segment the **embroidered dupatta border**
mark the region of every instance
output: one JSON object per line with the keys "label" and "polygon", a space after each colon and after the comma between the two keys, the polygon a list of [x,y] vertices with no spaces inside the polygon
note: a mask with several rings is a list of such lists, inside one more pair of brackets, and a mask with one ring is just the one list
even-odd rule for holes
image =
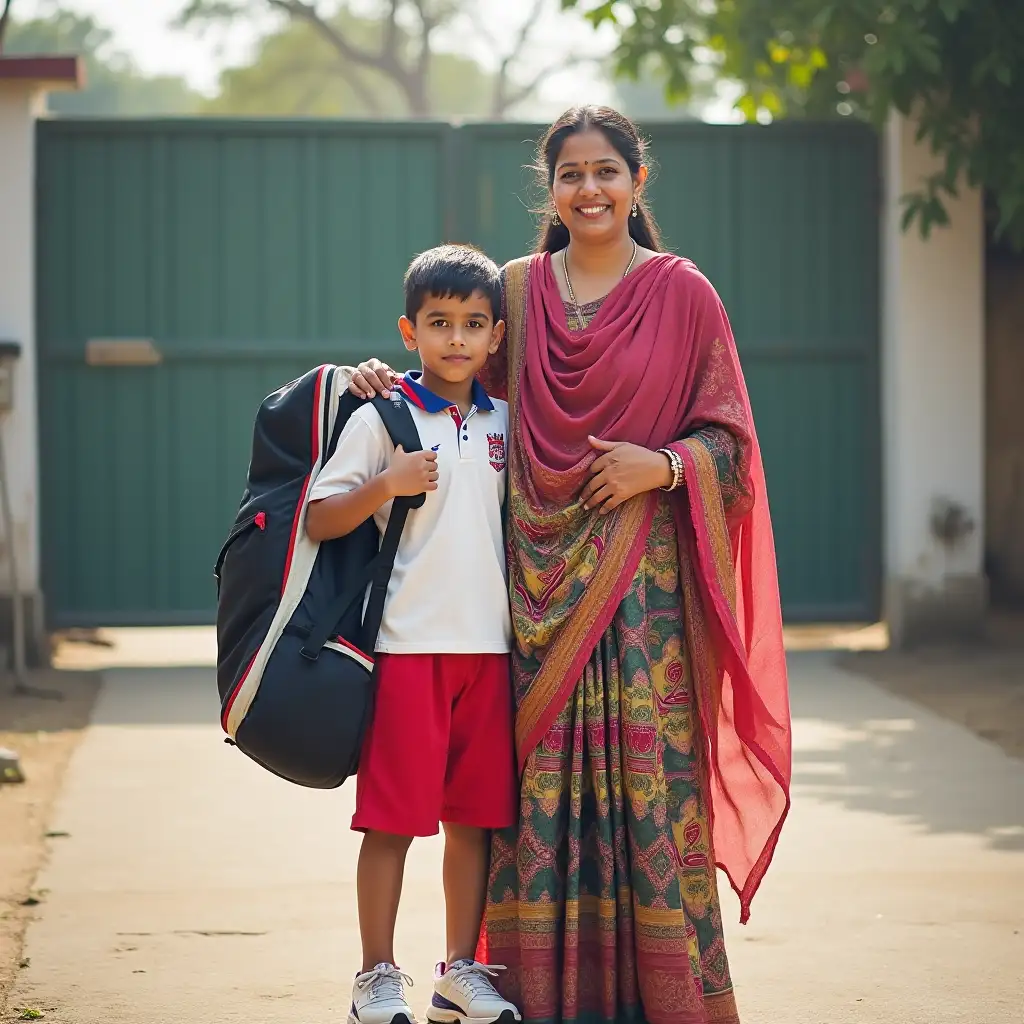
{"label": "embroidered dupatta border", "polygon": [[[626,503],[616,511],[618,520],[598,565],[573,613],[545,654],[540,668],[518,708],[516,716],[516,743],[518,764],[521,771],[530,753],[539,743],[563,708],[601,636],[610,624],[632,581],[643,554],[657,502],[656,493]],[[511,424],[518,421],[519,384],[525,348],[529,272],[535,257],[527,257],[506,266],[504,285],[506,308],[514,311],[506,341],[508,356],[508,395]],[[518,465],[526,465],[524,454],[520,451]],[[518,436],[513,427],[513,444],[518,447]]]}
{"label": "embroidered dupatta border", "polygon": [[[683,457],[689,510],[689,530],[685,516],[685,505],[677,506],[677,523],[681,539],[687,531],[695,548],[691,555],[703,568],[703,586],[696,583],[700,577],[695,564],[683,565],[684,597],[687,636],[697,697],[711,760],[709,818],[714,836],[716,799],[728,799],[725,791],[720,789],[719,746],[718,726],[724,699],[730,720],[734,711],[732,690],[723,685],[730,647],[736,656],[744,649],[737,622],[737,589],[733,540],[724,509],[721,488],[713,456],[696,438],[689,438],[672,446]],[[752,866],[744,885],[717,856],[716,864],[727,876],[741,903],[740,923],[749,921],[752,896],[771,861],[791,804],[787,790],[786,803],[759,856]],[[772,762],[763,749],[749,737],[743,741],[785,791],[785,785],[772,768]]]}

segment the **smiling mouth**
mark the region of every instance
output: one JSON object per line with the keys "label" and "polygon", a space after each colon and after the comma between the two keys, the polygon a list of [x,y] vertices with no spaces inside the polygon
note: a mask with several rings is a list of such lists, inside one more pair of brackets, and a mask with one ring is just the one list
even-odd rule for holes
{"label": "smiling mouth", "polygon": [[588,219],[595,219],[611,209],[610,204],[593,204],[595,205],[577,206],[575,212]]}

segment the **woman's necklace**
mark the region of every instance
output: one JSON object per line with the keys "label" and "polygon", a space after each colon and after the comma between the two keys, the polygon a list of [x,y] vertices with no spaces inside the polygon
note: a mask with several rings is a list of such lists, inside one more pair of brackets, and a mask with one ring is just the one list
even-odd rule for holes
{"label": "woman's necklace", "polygon": [[[584,320],[581,308],[576,299],[568,272],[567,263],[567,255],[568,247],[562,250],[563,260],[563,271],[570,300],[574,308],[576,315],[577,330],[583,330],[585,326]],[[625,270],[622,275],[623,280],[628,275],[634,264],[638,250],[637,242],[633,239],[633,246],[631,258]]]}

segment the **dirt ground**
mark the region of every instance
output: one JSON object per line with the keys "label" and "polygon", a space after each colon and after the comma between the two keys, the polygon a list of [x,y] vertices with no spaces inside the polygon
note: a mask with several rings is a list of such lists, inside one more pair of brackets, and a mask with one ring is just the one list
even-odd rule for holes
{"label": "dirt ground", "polygon": [[45,900],[45,893],[33,892],[33,884],[51,843],[61,842],[62,836],[46,834],[54,801],[60,790],[66,766],[88,720],[100,683],[96,673],[48,670],[32,674],[31,685],[61,695],[62,699],[15,695],[12,677],[0,675],[0,746],[14,750],[19,755],[26,782],[15,784],[0,784],[0,1013],[5,1007],[8,992],[21,963],[24,932],[37,901]]}
{"label": "dirt ground", "polygon": [[932,650],[909,655],[899,655],[886,652],[862,652],[841,655],[840,665],[867,678],[896,695],[916,701],[943,717],[998,745],[1009,755],[1024,759],[1024,650],[1002,651],[980,649],[974,651],[952,650]]}
{"label": "dirt ground", "polygon": [[[38,901],[44,901],[47,894],[33,890],[34,881],[51,845],[65,837],[47,833],[53,802],[59,793],[66,766],[88,720],[99,686],[99,670],[117,664],[134,664],[153,658],[154,644],[172,661],[179,655],[184,664],[212,664],[211,631],[164,630],[157,638],[142,630],[119,632],[116,643],[64,643],[55,648],[55,669],[36,674],[32,685],[57,691],[65,698],[61,701],[14,695],[12,679],[0,675],[0,746],[17,750],[28,781],[0,786],[0,1010],[5,1009],[7,994],[21,962],[24,931]],[[840,664],[895,694],[915,701],[1001,747],[1007,754],[1024,760],[1024,619],[1024,615],[993,621],[988,642],[975,648],[931,649],[901,655],[888,651],[884,627],[803,627],[787,631],[787,646],[792,649],[827,649],[835,652]]]}
{"label": "dirt ground", "polygon": [[839,660],[843,667],[862,675],[896,695],[916,701],[941,716],[1000,746],[1009,756],[1024,759],[1024,614],[994,617],[989,625],[987,642],[974,647],[934,648],[901,654],[883,650],[865,649],[840,653]]}

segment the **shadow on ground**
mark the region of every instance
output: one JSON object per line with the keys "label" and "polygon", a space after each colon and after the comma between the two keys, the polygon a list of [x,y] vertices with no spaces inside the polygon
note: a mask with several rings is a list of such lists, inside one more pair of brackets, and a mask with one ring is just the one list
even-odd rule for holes
{"label": "shadow on ground", "polygon": [[99,673],[87,671],[62,671],[47,669],[31,672],[28,681],[32,691],[28,696],[16,692],[16,681],[12,675],[0,672],[0,745],[11,742],[20,735],[32,735],[80,730],[88,724],[100,683]]}
{"label": "shadow on ground", "polygon": [[794,800],[806,795],[839,804],[848,809],[895,816],[930,833],[981,835],[993,849],[1024,851],[1024,764],[916,703],[883,690],[835,665],[835,656],[815,653],[791,655],[791,684],[794,721]]}
{"label": "shadow on ground", "polygon": [[[878,651],[885,644],[875,628],[845,633],[805,631],[789,636],[792,702],[795,725],[794,762],[795,799],[808,795],[852,809],[895,816],[931,833],[981,835],[993,849],[1024,850],[1024,764],[977,738],[998,730],[1004,751],[1014,753],[1007,735],[1024,750],[1024,702],[1024,686],[1015,684],[1024,659],[1008,663],[1000,675],[993,660],[1005,656],[1003,651],[922,654],[907,658]],[[66,644],[58,654],[66,665],[103,665],[107,674],[134,685],[118,687],[118,700],[100,702],[95,720],[98,725],[208,726],[218,731],[219,701],[214,677],[215,643],[212,628],[114,630],[115,645],[90,651],[82,644]],[[997,690],[1005,700],[1001,704],[990,695]],[[134,667],[148,662],[162,667]]]}

